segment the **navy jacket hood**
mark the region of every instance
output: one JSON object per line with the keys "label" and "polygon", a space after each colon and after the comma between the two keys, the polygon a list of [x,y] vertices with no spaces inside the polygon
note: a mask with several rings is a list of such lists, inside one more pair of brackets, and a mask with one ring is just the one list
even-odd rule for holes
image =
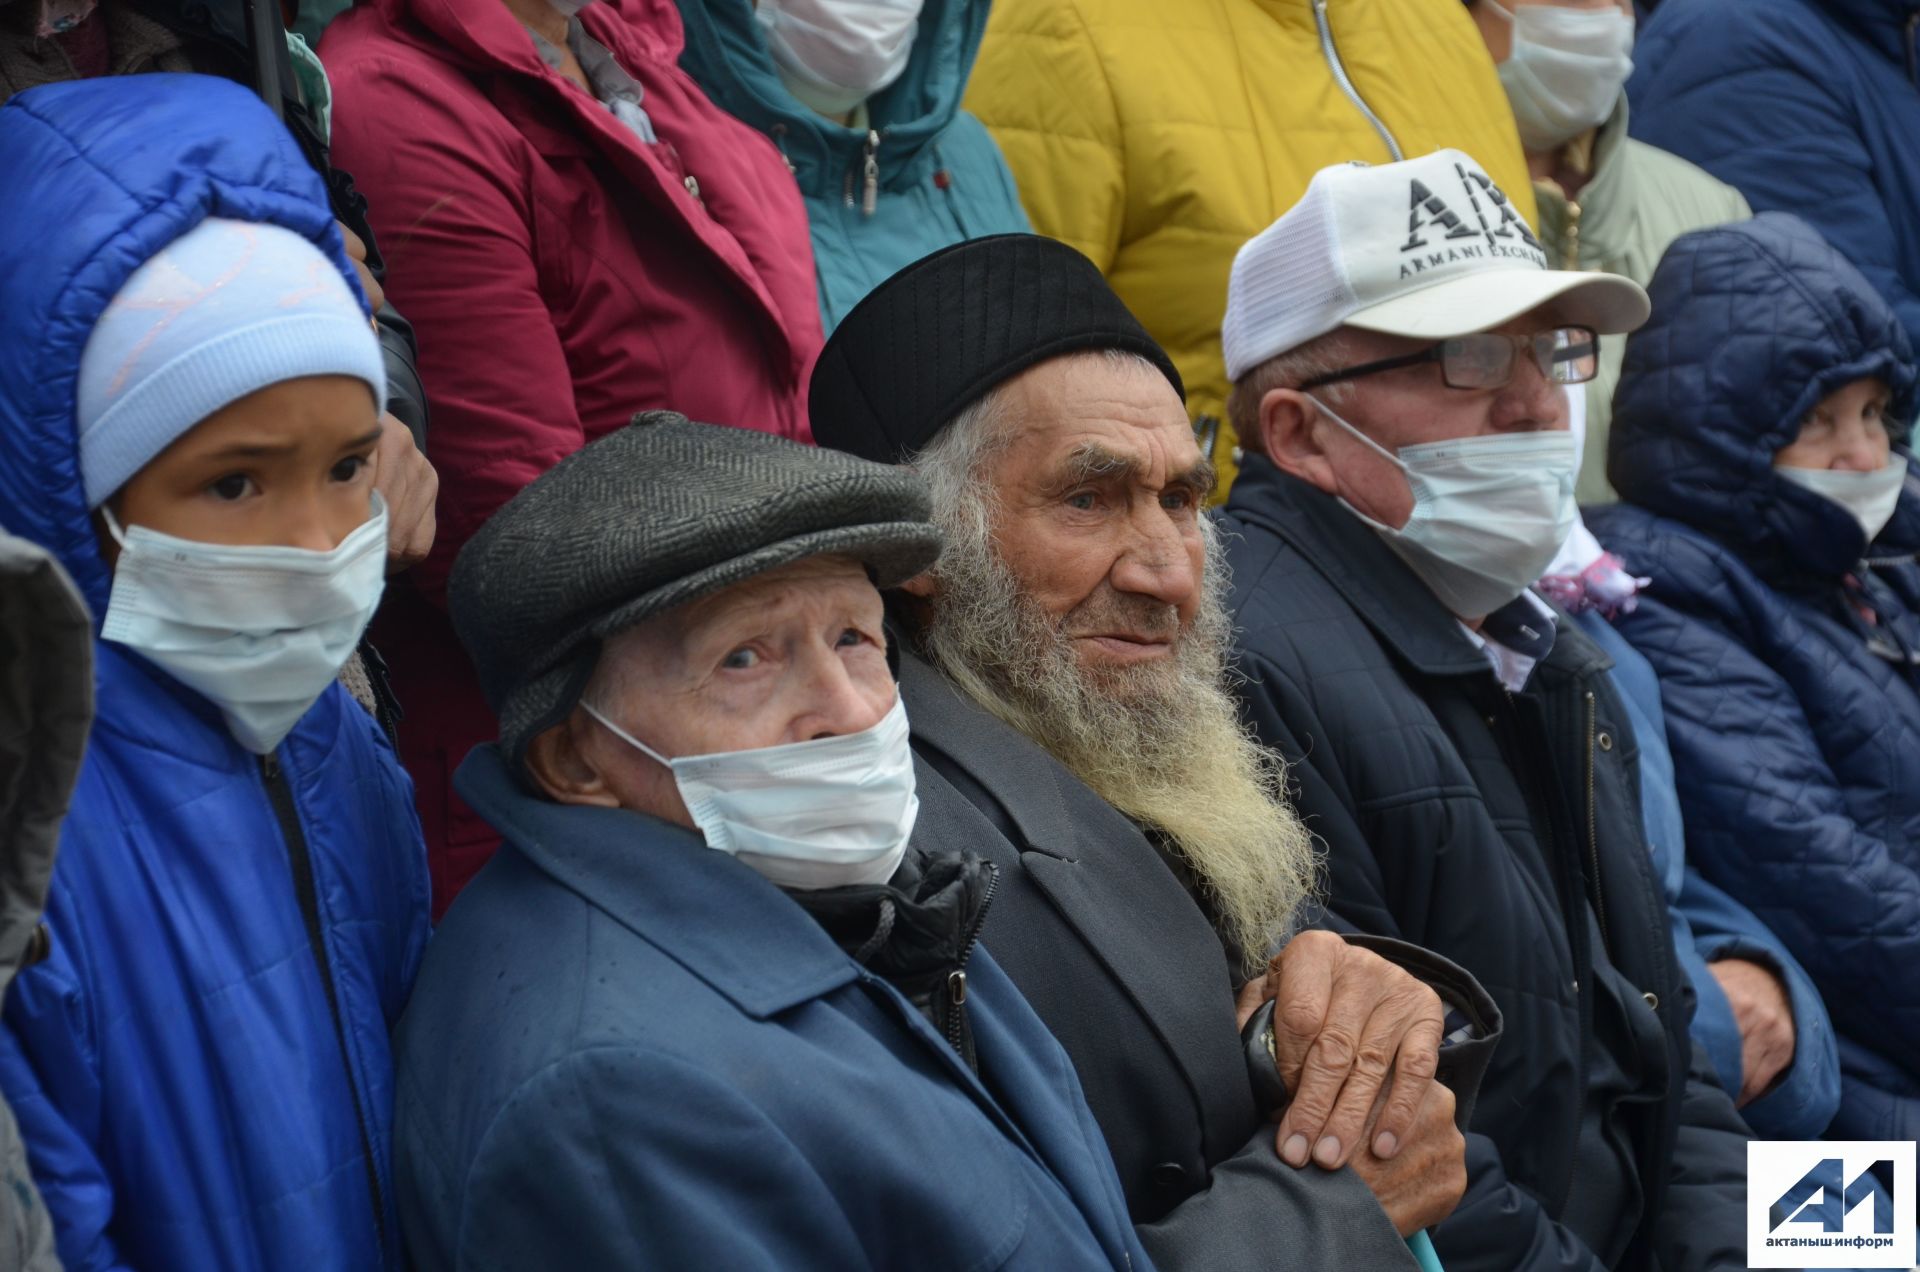
{"label": "navy jacket hood", "polygon": [[81,355],[98,317],[134,271],[167,245],[212,216],[280,225],[304,235],[329,254],[359,297],[359,285],[336,230],[321,177],[308,165],[290,134],[256,96],[232,82],[199,76],[154,74],[51,84],[16,95],[0,112],[0,226],[0,291],[8,300],[0,315],[0,527],[46,547],[60,559],[97,617],[106,613],[111,576],[97,546],[79,475],[74,402]]}
{"label": "navy jacket hood", "polygon": [[[1628,342],[1609,440],[1608,476],[1624,500],[1687,524],[1732,547],[1770,575],[1784,569],[1831,580],[1861,560],[1866,546],[1859,526],[1842,507],[1777,475],[1771,462],[1819,400],[1853,380],[1874,375],[1891,386],[1893,419],[1913,419],[1917,372],[1907,334],[1889,306],[1851,263],[1805,222],[1786,213],[1763,213],[1752,221],[1684,235],[1668,250],[1649,285],[1653,316]],[[1881,542],[1920,545],[1920,491],[1914,478]]]}
{"label": "navy jacket hood", "polygon": [[1820,0],[1821,6],[1836,20],[1854,32],[1872,46],[1905,66],[1911,79],[1916,73],[1912,63],[1913,25],[1920,16],[1920,0]]}

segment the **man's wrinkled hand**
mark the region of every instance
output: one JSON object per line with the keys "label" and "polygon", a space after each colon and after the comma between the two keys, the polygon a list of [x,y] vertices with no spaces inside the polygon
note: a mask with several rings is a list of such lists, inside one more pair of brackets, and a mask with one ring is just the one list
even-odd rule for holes
{"label": "man's wrinkled hand", "polygon": [[1270,964],[1265,978],[1249,985],[1240,1006],[1274,997],[1274,1040],[1278,1069],[1291,1098],[1280,1123],[1277,1141],[1282,1158],[1298,1168],[1311,1159],[1329,1170],[1348,1164],[1363,1147],[1382,1160],[1392,1160],[1416,1132],[1419,1114],[1435,1083],[1444,1017],[1442,1001],[1430,987],[1389,961],[1327,932],[1311,931],[1296,936]]}
{"label": "man's wrinkled hand", "polygon": [[1727,957],[1707,964],[1728,998],[1742,1041],[1742,1082],[1735,1103],[1740,1108],[1767,1092],[1792,1062],[1796,1045],[1796,1034],[1790,1001],[1780,979],[1768,968],[1748,960]]}
{"label": "man's wrinkled hand", "polygon": [[375,486],[387,503],[389,519],[388,574],[403,571],[425,559],[433,544],[437,526],[435,508],[438,486],[437,471],[419,450],[406,426],[390,413],[381,416],[382,431],[376,450]]}
{"label": "man's wrinkled hand", "polygon": [[1429,1085],[1404,1150],[1385,1160],[1366,1147],[1353,1156],[1349,1165],[1361,1176],[1404,1238],[1438,1223],[1455,1210],[1466,1190],[1465,1140],[1455,1124],[1455,1095],[1445,1086],[1437,1082]]}
{"label": "man's wrinkled hand", "polygon": [[367,245],[350,229],[343,223],[335,221],[342,236],[347,255],[354,267],[369,301],[370,308],[377,313],[385,302],[383,289],[367,264]]}

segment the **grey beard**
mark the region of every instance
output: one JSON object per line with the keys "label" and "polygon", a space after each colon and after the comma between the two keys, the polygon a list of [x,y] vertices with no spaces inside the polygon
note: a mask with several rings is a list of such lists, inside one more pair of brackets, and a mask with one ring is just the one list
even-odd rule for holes
{"label": "grey beard", "polygon": [[1052,617],[1026,596],[985,535],[949,524],[949,543],[934,574],[939,588],[921,641],[928,656],[974,700],[1043,747],[1111,805],[1162,834],[1197,877],[1220,921],[1223,939],[1252,974],[1290,933],[1301,906],[1312,896],[1318,867],[1312,839],[1284,798],[1284,769],[1242,726],[1226,682],[1232,624],[1224,606],[1224,568],[1210,564],[1197,617],[1184,632],[1173,608],[1114,593],[1081,606],[1128,610],[1131,628],[1175,636],[1173,657],[1127,667],[1085,667],[1075,655],[1065,621]]}

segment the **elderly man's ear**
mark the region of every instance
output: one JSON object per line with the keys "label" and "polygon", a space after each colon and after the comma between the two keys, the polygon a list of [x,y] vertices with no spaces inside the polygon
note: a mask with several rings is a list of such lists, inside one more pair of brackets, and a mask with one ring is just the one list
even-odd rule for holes
{"label": "elderly man's ear", "polygon": [[932,573],[928,570],[898,585],[898,590],[920,601],[930,600],[937,594],[938,588]]}
{"label": "elderly man's ear", "polygon": [[1291,388],[1275,388],[1267,392],[1260,401],[1259,416],[1262,449],[1276,467],[1328,493],[1338,492],[1332,466],[1321,448],[1321,410],[1307,394]]}
{"label": "elderly man's ear", "polygon": [[592,720],[576,707],[564,721],[535,736],[527,748],[525,764],[536,783],[548,798],[558,803],[613,808],[620,807],[620,800],[607,785],[604,778],[585,750],[585,732],[593,727]]}

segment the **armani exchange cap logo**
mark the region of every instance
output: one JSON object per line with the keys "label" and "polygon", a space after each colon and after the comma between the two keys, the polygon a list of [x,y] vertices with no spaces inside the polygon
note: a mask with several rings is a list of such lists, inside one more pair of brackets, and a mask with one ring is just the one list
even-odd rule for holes
{"label": "armani exchange cap logo", "polygon": [[1400,248],[1403,255],[1399,277],[1403,279],[1447,265],[1496,257],[1519,260],[1545,270],[1547,263],[1542,245],[1502,191],[1485,173],[1456,162],[1451,171],[1458,179],[1457,202],[1463,197],[1467,213],[1464,217],[1449,204],[1446,193],[1438,193],[1417,177],[1409,180],[1407,238]]}

